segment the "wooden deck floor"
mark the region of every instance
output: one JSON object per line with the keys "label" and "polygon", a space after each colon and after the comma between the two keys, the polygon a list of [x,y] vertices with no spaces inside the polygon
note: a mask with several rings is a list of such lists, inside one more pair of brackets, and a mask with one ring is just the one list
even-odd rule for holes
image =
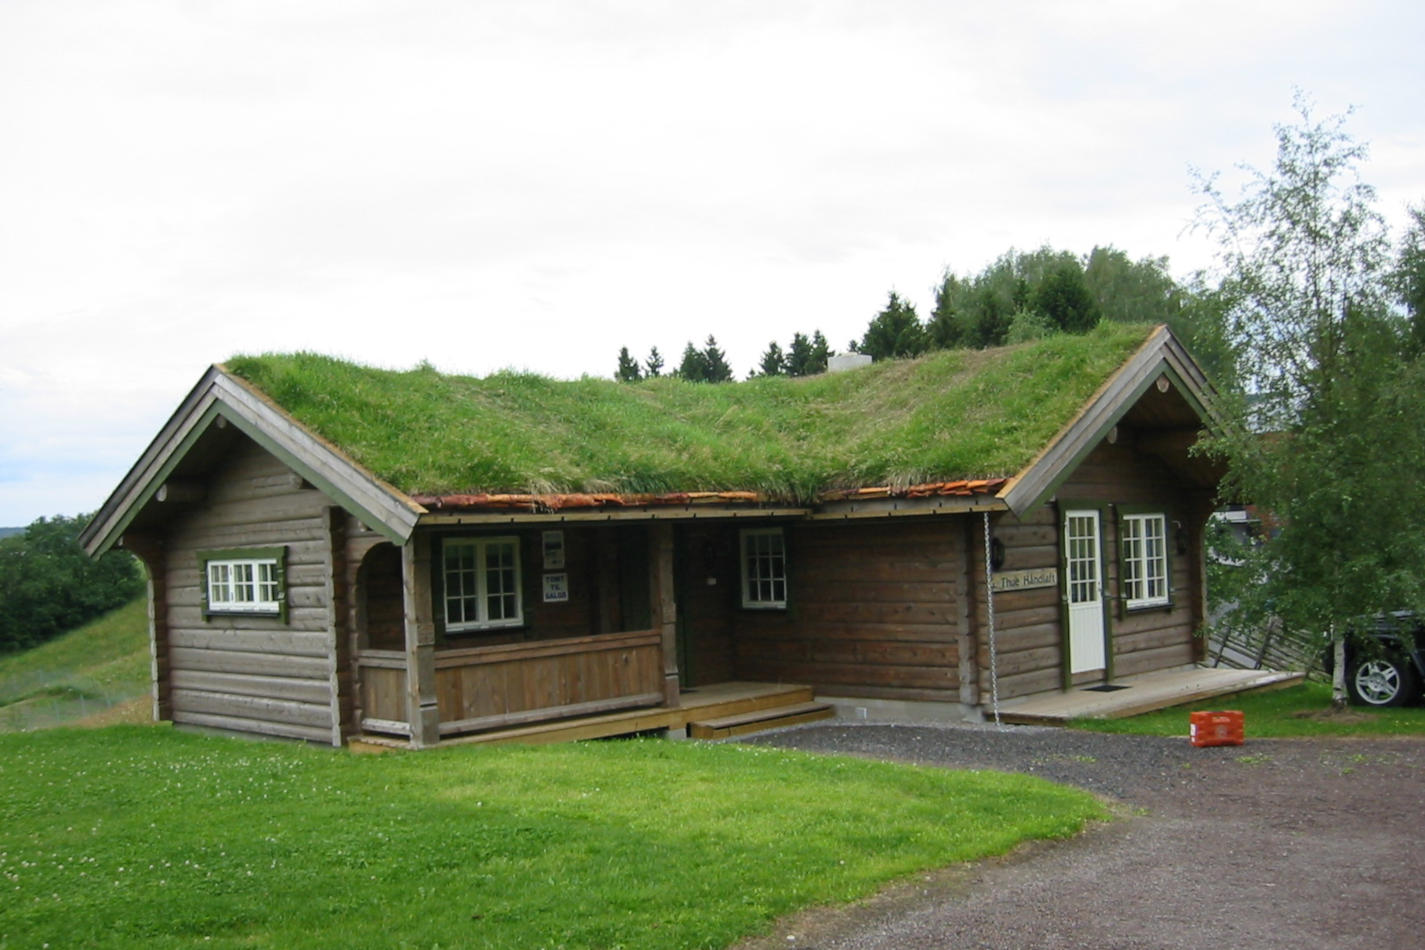
{"label": "wooden deck floor", "polygon": [[1111,691],[1095,691],[1079,687],[1071,691],[1038,694],[1004,702],[1000,707],[1001,721],[1017,724],[1059,724],[1074,718],[1120,718],[1185,704],[1204,703],[1219,707],[1232,696],[1244,692],[1295,685],[1304,678],[1304,673],[1216,668],[1194,668],[1183,670],[1161,671],[1116,679],[1112,684],[1123,688]]}
{"label": "wooden deck floor", "polygon": [[[691,722],[746,714],[783,706],[796,706],[813,700],[813,688],[804,685],[743,682],[726,682],[683,691],[677,708],[642,708],[441,739],[440,745],[516,743],[537,744],[591,739],[668,729],[681,731]],[[378,736],[363,736],[352,740],[352,744],[391,748],[408,748],[408,743],[402,739]]]}

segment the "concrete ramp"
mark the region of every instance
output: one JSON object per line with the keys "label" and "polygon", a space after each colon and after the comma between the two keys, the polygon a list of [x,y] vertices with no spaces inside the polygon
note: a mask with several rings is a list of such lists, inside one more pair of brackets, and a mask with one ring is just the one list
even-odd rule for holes
{"label": "concrete ramp", "polygon": [[1122,718],[1160,709],[1189,704],[1221,705],[1234,696],[1246,692],[1292,686],[1304,680],[1305,673],[1194,667],[1189,669],[1168,670],[1117,678],[1106,686],[1096,684],[1077,687],[1068,691],[1037,694],[1000,703],[1000,720],[1014,724],[1060,724],[1075,718]]}

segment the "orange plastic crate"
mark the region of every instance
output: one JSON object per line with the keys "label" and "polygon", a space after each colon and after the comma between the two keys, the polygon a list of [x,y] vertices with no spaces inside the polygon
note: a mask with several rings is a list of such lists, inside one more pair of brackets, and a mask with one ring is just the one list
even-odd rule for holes
{"label": "orange plastic crate", "polygon": [[1241,745],[1244,741],[1244,717],[1242,711],[1232,710],[1224,711],[1195,711],[1190,713],[1190,742],[1197,747],[1232,745]]}

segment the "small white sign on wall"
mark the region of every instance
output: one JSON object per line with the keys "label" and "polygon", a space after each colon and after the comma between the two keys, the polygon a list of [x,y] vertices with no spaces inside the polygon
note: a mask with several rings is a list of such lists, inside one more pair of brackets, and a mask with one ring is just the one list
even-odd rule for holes
{"label": "small white sign on wall", "polygon": [[567,573],[545,573],[543,577],[543,601],[547,603],[558,602],[567,602],[569,598],[568,582]]}
{"label": "small white sign on wall", "polygon": [[548,570],[562,570],[565,566],[565,555],[564,532],[560,530],[549,530],[542,533],[543,569]]}
{"label": "small white sign on wall", "polygon": [[996,573],[992,576],[991,589],[996,592],[1004,592],[1058,586],[1058,572],[1057,567],[1046,568],[1012,571]]}

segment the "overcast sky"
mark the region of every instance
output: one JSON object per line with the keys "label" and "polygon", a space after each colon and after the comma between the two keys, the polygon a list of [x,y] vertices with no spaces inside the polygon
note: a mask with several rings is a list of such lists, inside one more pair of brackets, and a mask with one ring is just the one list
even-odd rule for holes
{"label": "overcast sky", "polygon": [[1372,147],[1366,173],[1391,221],[1425,197],[1424,3],[1059,0],[1039,2],[700,2],[275,0],[270,2],[0,0],[0,526],[99,506],[208,365],[237,353],[310,349],[403,369],[425,358],[443,370],[482,374],[510,366],[562,377],[612,374],[621,344],[641,357],[655,344],[674,363],[687,342],[715,334],[741,376],[771,341],[820,328],[838,350],[859,335],[893,288],[928,314],[941,272],[974,273],[1008,249],[1049,245],[1084,255],[1097,243],[1169,260],[1179,276],[1210,262],[1210,247],[1185,229],[1196,205],[1189,171],[1271,164],[1274,123],[1290,122],[1293,86],[1308,92],[1323,116],[1356,107],[1347,129]]}

